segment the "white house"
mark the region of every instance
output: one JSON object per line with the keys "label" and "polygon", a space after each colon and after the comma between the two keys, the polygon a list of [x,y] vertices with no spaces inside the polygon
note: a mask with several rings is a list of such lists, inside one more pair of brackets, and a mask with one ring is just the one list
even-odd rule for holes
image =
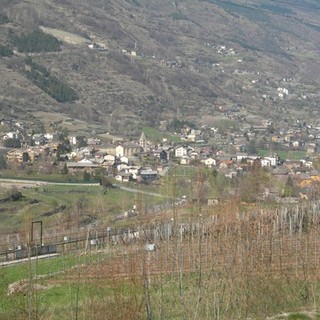
{"label": "white house", "polygon": [[188,149],[185,147],[182,146],[175,149],[175,157],[179,158],[187,156]]}
{"label": "white house", "polygon": [[44,136],[48,141],[51,141],[58,136],[57,135],[56,133],[45,133]]}
{"label": "white house", "polygon": [[298,140],[294,141],[293,140],[292,145],[293,147],[298,148],[300,144]]}
{"label": "white house", "polygon": [[277,88],[278,93],[282,93],[284,95],[288,95],[289,94],[288,89],[279,87],[280,88]]}
{"label": "white house", "polygon": [[71,145],[76,145],[77,144],[77,140],[76,136],[69,136],[68,138]]}
{"label": "white house", "polygon": [[273,167],[277,165],[279,158],[280,157],[276,154],[272,155],[270,155],[266,157],[265,157],[262,159],[269,160],[270,162],[270,166],[274,166]]}
{"label": "white house", "polygon": [[18,139],[20,134],[19,135],[19,131],[15,131],[17,132],[7,132],[3,137],[4,140],[9,139]]}
{"label": "white house", "polygon": [[197,159],[199,157],[199,153],[195,151],[193,151],[189,154],[190,158],[195,159]]}
{"label": "white house", "polygon": [[186,138],[188,141],[195,142],[197,138],[198,137],[194,134],[191,134],[191,133],[187,135]]}
{"label": "white house", "polygon": [[208,158],[200,161],[205,165],[205,166],[210,168],[214,166],[216,166],[216,160],[212,158]]}
{"label": "white house", "polygon": [[268,159],[263,158],[262,160],[261,158],[261,166],[264,167],[270,167],[271,165],[271,161]]}
{"label": "white house", "polygon": [[122,171],[123,172],[127,173],[130,167],[129,165],[125,163],[120,163],[122,164],[118,164],[117,167],[118,172]]}
{"label": "white house", "polygon": [[116,152],[116,156],[121,157],[124,155],[124,150],[123,146],[119,145],[115,148]]}
{"label": "white house", "polygon": [[194,151],[194,148],[193,148],[189,146],[180,146],[182,147],[177,147],[175,150],[175,157],[179,158],[184,157],[188,155],[188,152],[193,151]]}
{"label": "white house", "polygon": [[129,162],[129,161],[128,157],[124,156],[121,156],[120,159],[121,162],[124,163],[128,164]]}
{"label": "white house", "polygon": [[141,146],[133,144],[126,144],[122,145],[118,145],[115,149],[116,156],[119,157],[125,156],[130,158],[137,154],[141,152],[142,150]]}

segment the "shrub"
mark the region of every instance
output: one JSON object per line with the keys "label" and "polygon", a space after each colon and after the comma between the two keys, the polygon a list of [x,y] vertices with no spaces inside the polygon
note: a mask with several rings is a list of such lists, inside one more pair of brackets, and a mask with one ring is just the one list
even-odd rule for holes
{"label": "shrub", "polygon": [[111,188],[113,185],[111,180],[106,177],[101,177],[100,180],[100,185],[106,188]]}
{"label": "shrub", "polygon": [[0,57],[8,57],[13,55],[13,52],[9,47],[0,45]]}
{"label": "shrub", "polygon": [[21,143],[19,139],[11,138],[7,138],[9,139],[5,139],[3,143],[4,145],[4,147],[11,148],[19,148],[21,147]]}
{"label": "shrub", "polygon": [[7,194],[7,197],[10,198],[11,201],[16,201],[21,199],[22,197],[22,193],[15,188],[13,188],[9,190]]}
{"label": "shrub", "polygon": [[9,18],[4,14],[0,13],[0,24],[5,24],[10,22]]}

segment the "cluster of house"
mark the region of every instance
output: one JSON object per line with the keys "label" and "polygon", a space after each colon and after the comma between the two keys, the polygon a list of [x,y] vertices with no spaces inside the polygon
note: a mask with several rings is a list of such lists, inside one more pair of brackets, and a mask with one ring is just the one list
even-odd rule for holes
{"label": "cluster of house", "polygon": [[[149,181],[157,179],[160,175],[164,175],[168,167],[164,165],[159,165],[167,163],[169,159],[168,154],[164,149],[154,148],[151,155],[154,165],[141,165],[141,159],[148,159],[150,153],[146,152],[149,150],[145,136],[143,132],[138,142],[134,143],[122,143],[116,142],[109,145],[102,145],[100,139],[94,138],[90,138],[86,140],[87,146],[78,148],[76,146],[78,142],[77,137],[73,136],[68,137],[71,146],[73,147],[71,151],[64,154],[60,154],[60,159],[63,159],[69,173],[85,172],[92,173],[97,169],[101,168],[114,175],[118,181]],[[58,146],[60,142],[55,140],[55,135],[41,134],[32,135],[33,145],[27,145],[20,148],[11,149],[6,152],[6,158],[8,165],[13,164],[17,165],[24,164],[35,164],[39,158],[53,159],[57,153]],[[15,135],[10,132],[2,136],[3,141],[9,138],[18,138],[20,134]]]}
{"label": "cluster of house", "polygon": [[[183,145],[166,145],[158,146],[152,145],[147,141],[146,136],[142,133],[138,142],[134,143],[119,143],[108,145],[101,145],[99,139],[95,138],[87,139],[87,147],[75,148],[70,152],[60,156],[66,160],[66,165],[70,173],[82,171],[92,172],[98,168],[105,168],[112,172],[117,180],[122,181],[129,181],[133,180],[140,181],[153,180],[157,179],[159,175],[165,174],[170,163],[185,165],[198,164],[211,168],[223,169],[228,176],[232,177],[248,165],[252,165],[254,161],[259,161],[260,167],[275,167],[280,165],[279,158],[277,154],[261,157],[239,152],[233,155],[227,155],[221,151],[215,151],[210,147],[196,146],[187,144]],[[45,155],[53,154],[57,150],[58,142],[52,142],[46,143],[49,135],[39,135],[35,135],[35,145],[19,149],[14,149],[7,152],[7,160],[9,163],[16,162],[20,163],[25,162],[33,163],[39,155],[47,154]],[[190,141],[195,141],[200,134],[199,130],[193,129],[185,133],[185,138]],[[76,145],[77,141],[76,137],[73,136],[68,138],[72,146]],[[306,166],[311,167],[312,163],[306,162]]]}
{"label": "cluster of house", "polygon": [[[249,141],[254,141],[261,135],[265,137],[269,134],[270,142],[274,142],[289,148],[297,149],[302,148],[310,155],[309,159],[316,159],[316,153],[318,149],[317,139],[320,139],[320,128],[313,126],[309,126],[304,122],[299,120],[288,131],[268,133],[273,123],[267,119],[259,126],[254,126],[244,133],[239,130],[232,133],[222,133],[219,129],[202,126],[200,130],[184,126],[179,133],[182,143],[178,144],[168,143],[164,140],[161,145],[152,145],[147,139],[143,132],[138,141],[126,143],[121,140],[108,145],[102,144],[99,138],[94,137],[85,139],[86,147],[79,147],[79,137],[73,136],[68,137],[72,151],[60,155],[69,173],[86,172],[92,173],[99,169],[103,169],[107,173],[114,176],[116,180],[123,182],[134,181],[140,182],[157,180],[161,175],[166,175],[171,165],[199,165],[214,169],[231,178],[242,172],[247,171],[249,167],[255,164],[270,170],[274,176],[285,179],[290,176],[302,181],[304,187],[312,186],[318,174],[314,169],[314,164],[312,160],[288,161],[280,161],[278,155],[274,153],[263,157],[251,154],[244,148]],[[8,164],[35,164],[39,158],[45,158],[52,163],[55,156],[60,142],[57,138],[58,133],[33,134],[26,139],[23,135],[23,125],[10,122],[12,130],[2,134],[2,140],[10,139],[20,139],[22,147],[6,151],[6,159]],[[204,142],[204,136],[217,144],[214,148],[209,144]],[[231,145],[234,152],[228,152],[223,148],[225,142],[227,147]]]}
{"label": "cluster of house", "polygon": [[108,49],[106,44],[100,43],[91,43],[87,46],[92,50],[105,51]]}
{"label": "cluster of house", "polygon": [[[100,145],[94,148],[94,151],[90,157],[82,157],[82,159],[78,161],[67,161],[66,164],[70,173],[84,170],[90,172],[98,168],[104,168],[108,172],[114,176],[117,181],[124,182],[135,181],[140,182],[153,181],[161,176],[166,174],[168,170],[168,164],[170,151],[170,147],[154,147],[152,149],[148,142],[144,133],[142,133],[139,139],[136,143],[117,143],[109,145]],[[77,159],[78,152],[74,152],[73,154],[66,154],[67,157],[73,159]]]}
{"label": "cluster of house", "polygon": [[137,52],[138,51],[134,50],[121,49],[121,53],[128,55],[130,55],[135,57],[137,56]]}
{"label": "cluster of house", "polygon": [[288,89],[281,87],[279,87],[277,88],[278,96],[280,99],[284,99],[284,97],[289,95],[289,93]]}
{"label": "cluster of house", "polygon": [[206,41],[205,46],[212,48],[213,49],[214,49],[216,53],[223,55],[236,55],[237,53],[234,48],[227,48],[227,46],[225,45],[215,45],[211,43],[207,42]]}
{"label": "cluster of house", "polygon": [[[239,152],[233,155],[227,154],[221,151],[215,152],[209,147],[192,147],[189,145],[164,145],[157,147],[146,143],[144,134],[142,134],[139,143],[133,144],[122,144],[115,146],[104,147],[100,146],[92,158],[83,158],[78,161],[67,161],[66,163],[70,172],[84,171],[82,170],[90,171],[100,167],[106,168],[114,176],[117,181],[122,182],[136,181],[137,182],[148,182],[157,180],[158,178],[167,174],[170,166],[179,164],[182,166],[186,165],[203,166],[221,173],[226,177],[231,179],[249,170],[254,166],[265,168],[278,180],[284,183],[290,176],[303,194],[309,194],[314,185],[320,181],[319,173],[315,169],[312,161],[303,160],[295,161],[281,161],[276,153],[263,157]],[[279,192],[277,188],[271,188],[268,194]]]}
{"label": "cluster of house", "polygon": [[182,60],[161,60],[160,63],[161,64],[170,68],[181,68],[185,66],[185,65]]}

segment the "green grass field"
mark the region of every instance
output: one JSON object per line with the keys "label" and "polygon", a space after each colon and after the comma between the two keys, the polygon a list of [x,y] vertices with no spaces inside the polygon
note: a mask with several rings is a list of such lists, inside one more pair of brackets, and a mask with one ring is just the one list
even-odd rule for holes
{"label": "green grass field", "polygon": [[[116,188],[105,189],[100,186],[89,186],[85,185],[46,185],[29,188],[20,189],[22,194],[22,198],[16,201],[11,201],[0,203],[0,233],[4,235],[11,232],[29,229],[30,221],[43,220],[44,228],[48,228],[59,223],[64,223],[68,217],[74,219],[74,216],[80,213],[84,219],[89,216],[98,220],[101,227],[105,225],[112,226],[112,219],[115,215],[119,215],[133,208],[138,202],[147,207],[167,201],[163,198],[150,195],[145,195],[144,192],[150,192],[159,193],[159,186],[135,185],[125,185],[137,191],[138,192],[131,192]],[[8,190],[3,188],[0,197],[4,198]]]}
{"label": "green grass field", "polygon": [[[0,267],[0,319],[10,319],[10,316],[16,319],[22,319],[28,312],[27,308],[37,309],[39,316],[44,313],[48,315],[54,310],[56,316],[52,319],[70,319],[70,315],[63,317],[66,313],[66,309],[69,309],[67,313],[71,311],[79,292],[79,300],[83,301],[86,291],[79,281],[73,279],[59,283],[59,279],[64,279],[71,274],[76,274],[77,266],[84,268],[105,258],[106,254],[80,255],[77,253],[73,254],[63,255],[55,258],[34,260],[10,266]],[[25,291],[31,290],[30,287],[35,288],[39,287],[42,288],[38,293],[37,289],[33,289],[32,296],[16,293],[8,296],[8,286],[20,280]],[[34,300],[31,308],[30,306],[30,299]],[[38,319],[35,315],[30,319]]]}
{"label": "green grass field", "polygon": [[178,143],[182,141],[181,140],[179,136],[172,134],[160,132],[158,129],[151,127],[144,126],[140,128],[139,129],[145,133],[147,139],[154,142],[161,142],[163,138],[167,139],[170,142],[174,142]]}
{"label": "green grass field", "polygon": [[[298,160],[305,159],[306,157],[306,151],[296,150],[284,151],[286,150],[275,150],[277,151],[273,151],[278,154],[281,160]],[[266,149],[259,149],[258,152],[258,154],[262,156],[266,156],[270,154],[270,150]]]}

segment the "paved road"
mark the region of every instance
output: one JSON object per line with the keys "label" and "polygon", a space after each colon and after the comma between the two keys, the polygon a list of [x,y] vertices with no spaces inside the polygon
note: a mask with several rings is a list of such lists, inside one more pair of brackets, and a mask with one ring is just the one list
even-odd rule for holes
{"label": "paved road", "polygon": [[139,189],[132,188],[126,187],[122,185],[118,185],[114,184],[115,187],[120,188],[120,189],[128,192],[139,193],[144,195],[148,195],[157,197],[168,198],[168,197],[158,193],[144,191]]}
{"label": "paved road", "polygon": [[[85,183],[54,182],[40,181],[32,180],[28,180],[10,179],[0,178],[0,183],[6,183],[12,185],[19,185],[32,187],[35,186],[55,185],[74,186],[90,186],[95,187],[101,185],[98,183]],[[121,185],[116,184],[112,185],[124,191],[143,194],[144,195],[148,195],[157,197],[168,198],[168,197],[158,193],[144,191],[139,189],[131,188]]]}
{"label": "paved road", "polygon": [[82,183],[56,182],[41,181],[33,180],[12,179],[7,178],[0,178],[0,183],[6,183],[11,184],[36,186],[47,185],[58,185],[83,186],[98,186],[101,184],[97,183]]}
{"label": "paved road", "polygon": [[29,258],[25,258],[21,259],[13,260],[2,262],[1,261],[0,266],[8,266],[20,263],[26,262],[30,260],[44,259],[53,258],[59,256],[58,252],[53,254],[50,254],[35,256]]}

